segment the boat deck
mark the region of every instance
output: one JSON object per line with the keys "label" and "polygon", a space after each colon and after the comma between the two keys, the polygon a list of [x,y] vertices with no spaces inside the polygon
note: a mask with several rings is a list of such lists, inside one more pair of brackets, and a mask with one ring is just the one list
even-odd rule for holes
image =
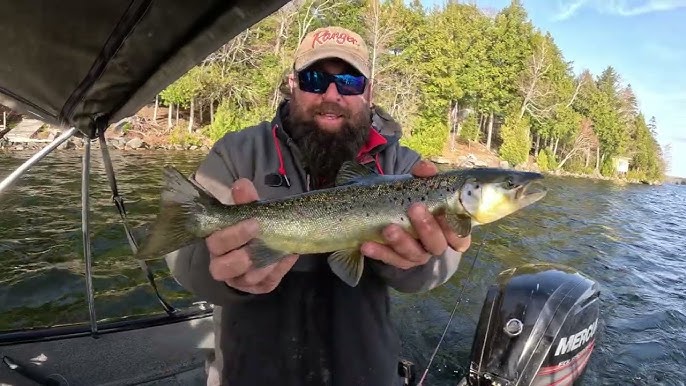
{"label": "boat deck", "polygon": [[[70,386],[83,385],[206,385],[205,360],[214,347],[214,336],[212,328],[212,316],[202,318],[170,324],[128,331],[104,334],[95,339],[91,337],[84,337],[8,346],[0,346],[0,357],[8,356],[24,365],[39,369],[43,375],[58,374],[64,377]],[[20,386],[37,384],[10,370],[4,363],[0,363],[0,385],[13,385]]]}

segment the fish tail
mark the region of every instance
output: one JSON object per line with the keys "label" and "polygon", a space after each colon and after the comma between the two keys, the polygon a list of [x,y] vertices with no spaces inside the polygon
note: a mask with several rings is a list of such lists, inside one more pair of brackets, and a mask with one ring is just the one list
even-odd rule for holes
{"label": "fish tail", "polygon": [[140,259],[151,258],[156,258],[177,250],[207,235],[198,233],[200,228],[197,222],[198,216],[208,212],[208,207],[221,205],[221,203],[198,187],[173,167],[164,167],[164,174],[165,184],[161,194],[161,201],[160,210],[155,221],[152,225],[147,237],[137,252],[136,257]]}

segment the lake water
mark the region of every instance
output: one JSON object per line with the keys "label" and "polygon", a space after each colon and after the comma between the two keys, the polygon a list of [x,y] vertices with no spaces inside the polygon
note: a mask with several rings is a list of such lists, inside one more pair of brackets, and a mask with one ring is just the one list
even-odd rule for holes
{"label": "lake water", "polygon": [[[596,348],[589,363],[585,385],[683,385],[686,364],[686,186],[660,186],[618,185],[603,181],[547,177],[550,192],[544,201],[501,221],[474,230],[472,247],[465,255],[459,271],[445,286],[422,295],[394,295],[395,313],[407,356],[417,363],[421,373],[446,324],[463,284],[466,289],[456,316],[432,366],[429,379],[430,385],[452,385],[466,372],[473,335],[487,287],[502,270],[529,262],[550,262],[566,264],[596,279],[601,287],[601,317]],[[27,173],[10,191],[0,197],[0,330],[88,321],[80,224],[80,155],[69,150],[52,154]],[[92,171],[92,251],[94,258],[94,282],[98,319],[162,311],[138,265],[132,257],[113,203],[98,152],[94,152]],[[133,227],[145,224],[155,217],[163,165],[173,164],[184,173],[191,173],[204,154],[187,152],[151,153],[112,153],[116,175]],[[196,300],[174,281],[162,261],[151,262],[162,295],[176,306],[182,307]],[[31,153],[0,154],[0,177],[4,177],[31,155]],[[486,241],[469,277],[468,271],[480,243]]]}

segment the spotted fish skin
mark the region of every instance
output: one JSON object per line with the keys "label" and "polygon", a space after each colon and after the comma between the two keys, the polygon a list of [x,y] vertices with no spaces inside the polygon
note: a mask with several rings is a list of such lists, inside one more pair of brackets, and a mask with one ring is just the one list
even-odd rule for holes
{"label": "spotted fish skin", "polygon": [[356,285],[362,272],[363,259],[358,250],[365,241],[384,242],[380,230],[392,223],[398,224],[417,237],[407,215],[409,207],[415,203],[422,203],[435,215],[443,214],[453,229],[462,236],[467,235],[473,226],[497,220],[537,201],[544,197],[546,191],[524,192],[530,182],[541,179],[542,174],[492,168],[457,169],[422,178],[409,175],[378,176],[362,165],[350,162],[344,164],[339,173],[336,187],[308,192],[284,198],[226,206],[199,189],[173,168],[165,168],[166,186],[163,191],[161,210],[149,236],[138,254],[138,258],[150,258],[171,252],[245,219],[254,218],[260,225],[260,235],[248,244],[254,267],[262,267],[273,263],[290,254],[309,254],[333,252],[329,258],[329,264],[334,272],[350,285]]}

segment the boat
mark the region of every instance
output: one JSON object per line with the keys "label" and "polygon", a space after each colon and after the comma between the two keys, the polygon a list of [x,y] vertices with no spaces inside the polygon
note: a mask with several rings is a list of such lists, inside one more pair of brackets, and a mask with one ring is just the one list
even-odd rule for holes
{"label": "boat", "polygon": [[[89,179],[92,142],[99,142],[113,199],[133,252],[138,245],[126,221],[126,209],[118,188],[104,133],[110,125],[132,115],[155,98],[158,93],[235,36],[286,4],[286,0],[211,0],[197,1],[102,0],[22,1],[0,0],[0,32],[3,38],[0,72],[0,103],[14,110],[66,130],[0,181],[0,198],[30,168],[72,137],[83,138],[82,189],[82,233],[89,321],[80,324],[0,331],[0,383],[12,385],[154,385],[167,384],[206,385],[205,362],[214,351],[213,316],[214,305],[201,301],[182,309],[175,308],[159,294],[152,274],[144,261],[139,262],[160,303],[160,313],[153,315],[102,320],[95,313],[91,268],[92,264],[89,230]],[[592,351],[599,310],[597,282],[570,268],[540,264],[513,268],[502,273],[487,293],[473,345],[469,374],[459,385],[488,385],[579,384]],[[418,382],[408,375],[406,385]]]}

